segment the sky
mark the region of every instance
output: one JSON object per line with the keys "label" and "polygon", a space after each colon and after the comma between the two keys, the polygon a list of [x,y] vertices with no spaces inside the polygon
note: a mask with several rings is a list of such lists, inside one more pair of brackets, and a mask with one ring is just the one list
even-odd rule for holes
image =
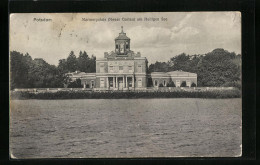
{"label": "sky", "polygon": [[[191,54],[205,54],[217,48],[223,48],[231,52],[241,54],[241,12],[158,12],[138,13],[28,13],[10,14],[10,30],[9,41],[10,51],[18,51],[25,54],[27,51],[32,58],[42,58],[50,64],[57,65],[60,59],[66,59],[72,50],[77,57],[80,51],[86,51],[88,55],[93,55],[99,58],[104,58],[104,52],[109,52],[114,51],[114,39],[118,36],[121,31],[121,26],[124,26],[124,31],[130,39],[131,50],[135,52],[140,52],[142,57],[146,57],[150,64],[158,61],[163,62],[167,62],[170,58],[182,53]],[[159,18],[159,21],[146,20],[143,18]],[[85,21],[88,19],[103,19],[103,21]],[[47,19],[50,21],[36,21],[39,19]],[[138,18],[142,18],[142,21],[137,21]],[[130,21],[130,19],[135,18],[135,21]]]}

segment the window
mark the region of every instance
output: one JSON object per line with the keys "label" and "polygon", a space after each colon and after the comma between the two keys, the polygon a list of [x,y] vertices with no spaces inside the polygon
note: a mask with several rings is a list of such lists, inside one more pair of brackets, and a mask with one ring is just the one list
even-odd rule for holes
{"label": "window", "polygon": [[154,85],[157,86],[158,86],[158,84],[157,80],[155,80]]}
{"label": "window", "polygon": [[163,84],[165,87],[166,85],[166,81],[164,79]]}
{"label": "window", "polygon": [[138,71],[139,73],[142,72],[142,66],[140,64],[138,67]]}
{"label": "window", "polygon": [[88,88],[90,88],[90,85],[86,83],[85,87]]}
{"label": "window", "polygon": [[123,66],[119,66],[119,72],[123,72]]}
{"label": "window", "polygon": [[100,73],[104,73],[104,63],[100,63],[99,66],[100,64]]}
{"label": "window", "polygon": [[100,81],[100,87],[103,88],[104,86],[104,78],[101,78]]}
{"label": "window", "polygon": [[120,48],[118,47],[120,46],[116,45],[116,49]]}
{"label": "window", "polygon": [[130,48],[129,47],[128,43],[126,46],[126,49]]}
{"label": "window", "polygon": [[132,87],[132,78],[130,78],[128,79],[129,87]]}
{"label": "window", "polygon": [[117,72],[118,71],[118,67],[116,66],[114,66],[113,69],[114,72]]}
{"label": "window", "polygon": [[138,87],[142,87],[142,79],[140,79],[142,78],[138,79]]}
{"label": "window", "polygon": [[130,72],[132,72],[132,66],[128,66],[129,73]]}
{"label": "window", "polygon": [[124,53],[124,43],[121,43],[120,46],[120,53]]}
{"label": "window", "polygon": [[109,66],[109,71],[112,72],[113,72],[113,66]]}
{"label": "window", "polygon": [[113,87],[113,81],[109,80],[109,86],[112,87]]}

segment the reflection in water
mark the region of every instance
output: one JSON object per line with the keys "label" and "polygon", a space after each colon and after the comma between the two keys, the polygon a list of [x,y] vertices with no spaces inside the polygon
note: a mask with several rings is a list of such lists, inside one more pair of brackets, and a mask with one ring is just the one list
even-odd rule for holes
{"label": "reflection in water", "polygon": [[85,100],[16,100],[11,102],[10,145],[10,150],[16,158],[52,158],[56,157],[73,158],[96,157],[158,157],[197,156],[208,156],[221,157],[239,156],[241,153],[242,133],[241,113],[241,99],[135,99],[103,100],[87,99]]}

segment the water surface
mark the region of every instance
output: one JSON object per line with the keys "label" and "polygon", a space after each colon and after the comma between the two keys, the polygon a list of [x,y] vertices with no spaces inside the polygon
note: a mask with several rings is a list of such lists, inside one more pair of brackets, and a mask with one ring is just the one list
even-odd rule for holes
{"label": "water surface", "polygon": [[170,99],[93,99],[71,100],[12,100],[10,114],[10,151],[13,157],[18,158],[77,158],[100,157],[177,157],[182,156],[195,157],[193,156],[222,157],[238,156],[241,154],[242,134],[241,99],[179,99],[174,98]]}

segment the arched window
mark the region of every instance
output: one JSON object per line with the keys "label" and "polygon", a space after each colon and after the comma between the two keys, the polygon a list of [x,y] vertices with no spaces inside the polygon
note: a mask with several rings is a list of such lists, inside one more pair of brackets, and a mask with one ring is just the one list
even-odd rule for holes
{"label": "arched window", "polygon": [[156,79],[154,83],[156,87],[157,85],[158,87],[158,83]]}
{"label": "arched window", "polygon": [[164,79],[163,84],[165,87],[166,85],[166,81]]}

